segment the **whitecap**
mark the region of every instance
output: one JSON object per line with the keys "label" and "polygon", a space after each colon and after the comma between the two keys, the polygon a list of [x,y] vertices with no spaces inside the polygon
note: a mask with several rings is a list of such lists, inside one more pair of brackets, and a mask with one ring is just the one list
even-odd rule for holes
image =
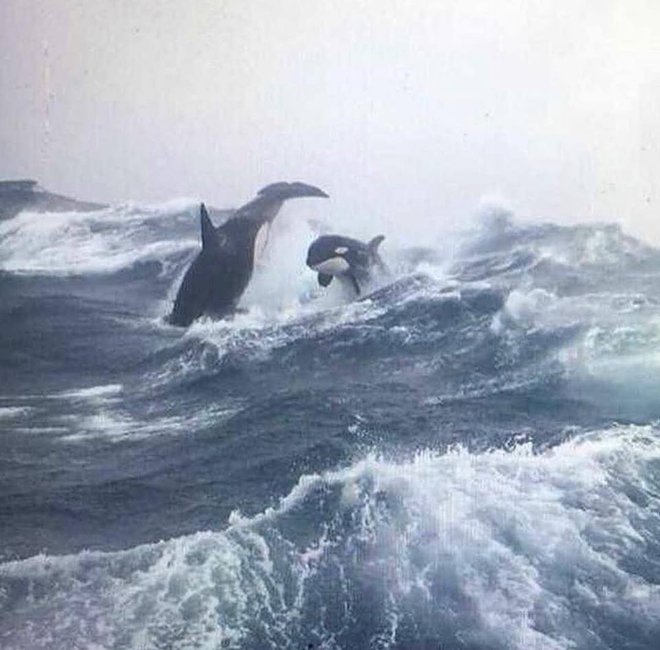
{"label": "whitecap", "polygon": [[[459,446],[443,453],[427,450],[399,463],[372,455],[344,469],[304,476],[279,503],[252,518],[235,513],[224,531],[200,533],[114,553],[87,552],[63,557],[38,556],[0,565],[7,615],[3,633],[5,647],[64,648],[77,644],[87,647],[285,647],[312,638],[331,647],[350,647],[351,639],[369,625],[369,638],[387,648],[403,643],[412,630],[448,644],[462,641],[481,648],[587,648],[596,642],[607,648],[621,626],[642,638],[660,628],[660,586],[642,580],[633,565],[660,531],[658,486],[652,470],[660,460],[659,432],[651,427],[627,426],[583,433],[553,448],[536,451],[527,443],[508,451],[471,452]],[[319,608],[330,592],[339,608]],[[369,608],[369,619],[360,619],[361,608]]]}

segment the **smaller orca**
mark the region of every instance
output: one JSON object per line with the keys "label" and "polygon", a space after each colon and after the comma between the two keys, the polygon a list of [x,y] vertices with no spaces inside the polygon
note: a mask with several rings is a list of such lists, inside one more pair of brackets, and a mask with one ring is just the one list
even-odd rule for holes
{"label": "smaller orca", "polygon": [[350,283],[357,295],[361,295],[363,287],[371,282],[374,266],[383,273],[387,273],[387,269],[378,252],[378,248],[384,239],[384,234],[375,237],[367,243],[354,239],[337,235],[324,235],[317,238],[309,247],[307,257],[307,266],[318,273],[318,284],[326,288],[335,276]]}

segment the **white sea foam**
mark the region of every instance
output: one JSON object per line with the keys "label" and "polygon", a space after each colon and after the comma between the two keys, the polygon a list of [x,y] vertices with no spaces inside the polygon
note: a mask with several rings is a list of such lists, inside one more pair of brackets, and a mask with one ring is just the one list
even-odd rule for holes
{"label": "white sea foam", "polygon": [[[23,212],[12,219],[0,223],[0,268],[11,272],[29,274],[68,275],[115,272],[123,268],[127,268],[140,261],[163,260],[170,256],[192,250],[197,244],[197,240],[173,233],[170,240],[151,224],[167,221],[171,227],[179,216],[175,211],[183,209],[184,205],[166,205],[151,209],[126,205],[90,212],[37,213]],[[187,212],[183,212],[184,217],[190,218]]]}
{"label": "white sea foam", "polygon": [[[398,463],[371,456],[345,469],[304,477],[279,504],[250,519],[235,513],[226,531],[201,533],[115,553],[90,553],[61,557],[40,556],[0,565],[4,604],[10,613],[2,627],[4,648],[134,647],[204,648],[284,647],[314,638],[329,648],[349,647],[355,613],[362,605],[370,610],[370,639],[386,648],[402,642],[402,620],[428,638],[486,648],[553,649],[608,647],[618,624],[641,636],[660,629],[660,587],[641,578],[633,565],[660,531],[658,486],[652,470],[660,461],[660,437],[653,427],[616,427],[584,434],[538,454],[525,444],[510,451],[470,452],[459,447],[442,454],[430,451]],[[328,609],[328,592],[341,606]]]}
{"label": "white sea foam", "polygon": [[19,419],[21,416],[26,415],[34,410],[28,407],[0,407],[0,420],[12,420]]}
{"label": "white sea foam", "polygon": [[[76,443],[97,440],[114,443],[130,440],[137,440],[155,436],[169,436],[178,435],[213,424],[218,425],[241,409],[240,401],[235,399],[222,405],[214,405],[183,416],[152,416],[146,419],[135,417],[122,406],[124,386],[120,384],[108,384],[43,395],[23,395],[20,399],[36,406],[22,407],[0,407],[0,419],[8,422],[14,431],[29,434],[51,434],[63,443]],[[61,403],[53,414],[43,400],[57,401]],[[23,415],[40,414],[29,426],[25,426]],[[62,407],[68,404],[71,408],[62,412]]]}
{"label": "white sea foam", "polygon": [[[387,311],[386,305],[378,305],[368,298],[358,301],[344,303],[335,295],[320,294],[311,301],[305,291],[284,289],[280,294],[276,293],[262,306],[251,292],[246,302],[249,307],[227,319],[216,320],[204,317],[197,320],[183,333],[184,339],[202,341],[206,346],[203,350],[189,349],[163,365],[157,374],[151,376],[150,381],[161,383],[170,381],[174,377],[179,377],[215,366],[229,354],[240,353],[244,358],[265,359],[274,351],[294,341],[302,341],[345,326],[368,326],[369,321],[376,319]],[[264,290],[264,284],[258,284],[257,292]],[[277,284],[280,280],[272,280]]]}
{"label": "white sea foam", "polygon": [[[288,345],[318,338],[330,333],[350,329],[354,336],[367,335],[384,329],[379,319],[393,309],[402,309],[410,302],[462,301],[462,287],[471,290],[489,290],[488,284],[483,282],[461,283],[445,275],[438,279],[418,272],[394,281],[396,285],[381,287],[387,295],[381,295],[378,289],[359,300],[336,293],[331,295],[322,290],[311,297],[304,290],[287,288],[262,305],[251,295],[246,304],[253,302],[248,308],[227,319],[216,320],[202,316],[181,334],[184,340],[202,342],[204,347],[188,347],[150,376],[149,381],[160,384],[191,374],[213,370],[229,355],[239,354],[242,360],[265,360],[275,351]],[[411,341],[416,336],[415,327],[401,326],[388,326],[387,331],[402,341]],[[177,337],[173,344],[179,346],[181,342]],[[160,327],[174,329],[161,322]]]}
{"label": "white sea foam", "polygon": [[119,395],[124,387],[120,384],[107,384],[105,385],[100,385],[87,388],[70,391],[67,391],[57,394],[56,397],[88,399],[101,398]]}
{"label": "white sea foam", "polygon": [[214,407],[196,411],[194,415],[153,417],[146,421],[137,419],[124,412],[107,408],[101,409],[93,414],[81,416],[77,415],[70,418],[68,431],[59,439],[63,442],[82,442],[94,439],[98,439],[113,443],[128,440],[137,440],[157,436],[186,434],[192,430],[198,430],[211,424],[218,425],[239,411],[240,407]]}

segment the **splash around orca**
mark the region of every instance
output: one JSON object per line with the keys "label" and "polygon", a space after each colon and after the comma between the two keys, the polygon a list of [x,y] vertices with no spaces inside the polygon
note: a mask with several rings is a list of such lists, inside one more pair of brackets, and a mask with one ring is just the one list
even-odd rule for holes
{"label": "splash around orca", "polygon": [[254,199],[237,210],[229,220],[217,228],[213,226],[204,204],[200,206],[202,249],[187,270],[177,294],[172,311],[167,320],[173,325],[186,327],[203,315],[222,318],[235,311],[238,302],[250,282],[254,268],[255,258],[266,242],[268,230],[283,204],[287,199],[307,197],[329,197],[326,193],[314,186],[298,182],[279,182],[267,186],[260,190]]}
{"label": "splash around orca", "polygon": [[378,235],[367,243],[347,237],[336,235],[324,235],[317,238],[309,247],[307,257],[307,266],[318,273],[318,284],[326,288],[335,277],[350,284],[358,296],[362,294],[362,289],[372,281],[373,269],[375,268],[384,273],[388,272],[378,252],[378,248],[384,239],[384,235]]}

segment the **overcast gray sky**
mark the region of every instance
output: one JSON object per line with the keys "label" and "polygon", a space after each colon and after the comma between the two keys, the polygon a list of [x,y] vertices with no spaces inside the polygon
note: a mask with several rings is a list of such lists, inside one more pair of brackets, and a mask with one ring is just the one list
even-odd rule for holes
{"label": "overcast gray sky", "polygon": [[656,0],[333,0],[0,0],[0,177],[35,177],[50,189],[88,199],[154,201],[182,195],[200,197],[218,206],[235,205],[251,197],[256,189],[270,181],[298,179],[317,184],[332,194],[327,214],[377,215],[380,223],[452,221],[473,213],[484,197],[501,197],[522,217],[580,220],[620,220],[632,231],[660,243],[660,2]]}

